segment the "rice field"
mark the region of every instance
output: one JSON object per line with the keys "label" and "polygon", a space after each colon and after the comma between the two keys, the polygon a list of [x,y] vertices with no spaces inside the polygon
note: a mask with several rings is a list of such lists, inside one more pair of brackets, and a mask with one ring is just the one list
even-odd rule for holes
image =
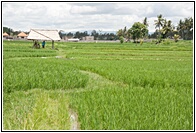
{"label": "rice field", "polygon": [[3,41],[3,130],[72,130],[72,121],[71,112],[73,112],[78,116],[76,121],[78,130],[193,130],[194,121],[193,120],[193,41],[180,41],[177,43],[168,40],[157,46],[151,42],[145,43],[141,46],[133,43],[89,43],[55,42],[55,50],[51,49],[51,42],[46,42],[46,49],[32,49],[32,41]]}

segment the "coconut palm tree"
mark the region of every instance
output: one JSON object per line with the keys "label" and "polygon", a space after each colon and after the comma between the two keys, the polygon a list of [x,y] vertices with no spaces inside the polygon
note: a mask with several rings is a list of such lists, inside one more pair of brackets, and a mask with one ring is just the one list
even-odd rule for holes
{"label": "coconut palm tree", "polygon": [[147,17],[145,17],[143,21],[143,24],[147,26],[148,27],[149,26],[147,22]]}
{"label": "coconut palm tree", "polygon": [[185,35],[185,39],[188,40],[186,39],[191,39],[192,38],[193,30],[193,21],[192,17],[190,18],[185,18],[184,24],[185,26],[185,31],[184,29]]}
{"label": "coconut palm tree", "polygon": [[177,29],[180,33],[183,39],[184,39],[184,32],[185,26],[184,22],[180,19],[179,23],[177,27]]}
{"label": "coconut palm tree", "polygon": [[162,14],[158,15],[157,18],[158,20],[153,21],[155,22],[155,28],[158,28],[159,33],[158,31],[158,38],[157,36],[158,42],[159,44],[162,40],[161,32],[161,28],[163,25],[164,20]]}
{"label": "coconut palm tree", "polygon": [[160,33],[160,30],[163,25],[164,20],[162,14],[161,14],[157,16],[158,20],[155,20],[155,28],[158,28]]}
{"label": "coconut palm tree", "polygon": [[161,31],[162,37],[165,38],[168,36],[168,33],[172,32],[173,29],[172,22],[171,20],[167,21],[165,18],[163,24]]}
{"label": "coconut palm tree", "polygon": [[185,20],[184,21],[180,20],[178,25],[177,28],[177,29],[181,35],[183,39],[187,40],[188,39],[192,39],[193,37],[193,21],[192,17],[190,18],[185,18]]}
{"label": "coconut palm tree", "polygon": [[125,38],[126,34],[127,30],[126,31],[126,26],[125,26],[123,31],[123,35]]}
{"label": "coconut palm tree", "polygon": [[172,21],[170,19],[167,23],[167,33],[169,37],[169,33],[172,33],[174,30],[174,26],[172,25]]}

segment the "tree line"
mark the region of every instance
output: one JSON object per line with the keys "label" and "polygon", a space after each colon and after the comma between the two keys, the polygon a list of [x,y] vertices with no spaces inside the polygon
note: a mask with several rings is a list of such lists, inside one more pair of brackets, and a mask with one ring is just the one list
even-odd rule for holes
{"label": "tree line", "polygon": [[60,29],[59,34],[62,39],[65,35],[66,36],[70,38],[75,38],[82,39],[83,37],[90,36],[94,36],[94,39],[97,40],[117,40],[118,38],[118,36],[116,34],[112,33],[100,33],[103,31],[98,31],[94,30],[90,33],[89,33],[86,31],[82,32],[78,31],[74,33],[70,32],[66,33],[62,30],[61,31]]}
{"label": "tree line", "polygon": [[156,43],[160,43],[161,42],[165,39],[168,38],[172,38],[176,41],[178,41],[179,38],[181,38],[185,40],[192,40],[193,38],[193,18],[191,17],[183,19],[185,20],[180,20],[177,26],[175,26],[173,25],[171,20],[166,20],[168,19],[163,18],[162,14],[161,14],[157,16],[157,20],[154,21],[155,29],[155,31],[152,35],[148,34],[148,28],[147,17],[144,18],[143,22],[135,22],[132,26],[131,28],[127,29],[126,25],[123,29],[119,29],[117,33],[118,38],[119,38],[121,43],[123,43],[125,41],[130,41],[132,38],[135,43],[139,42],[142,43],[144,38],[157,38]]}
{"label": "tree line", "polygon": [[[139,42],[143,42],[143,39],[152,38],[156,38],[157,42],[155,43],[159,43],[162,41],[166,38],[172,38],[176,40],[176,41],[180,38],[184,39],[185,40],[192,40],[193,38],[193,19],[192,17],[184,18],[184,20],[180,20],[177,26],[173,25],[171,20],[168,20],[164,18],[162,14],[158,15],[156,20],[154,20],[155,31],[153,34],[149,34],[149,30],[148,29],[149,25],[147,21],[147,17],[144,18],[143,22],[135,22],[130,29],[125,26],[123,29],[119,29],[116,34],[112,33],[102,33],[102,31],[98,31],[94,30],[90,33],[86,31],[82,32],[78,31],[74,33],[70,32],[66,33],[62,30],[59,31],[59,34],[62,39],[65,36],[72,38],[77,38],[82,39],[82,37],[89,36],[94,36],[95,41],[96,40],[116,40],[120,39],[121,43],[130,41],[132,38],[135,43]],[[3,27],[3,32],[5,32],[12,36],[18,35],[21,31],[15,31],[12,29],[8,27]],[[23,32],[27,34],[30,32]]]}

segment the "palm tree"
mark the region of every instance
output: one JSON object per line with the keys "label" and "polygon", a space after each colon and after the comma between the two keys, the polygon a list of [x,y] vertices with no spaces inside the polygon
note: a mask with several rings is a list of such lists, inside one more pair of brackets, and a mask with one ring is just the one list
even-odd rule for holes
{"label": "palm tree", "polygon": [[174,31],[174,27],[173,29],[174,25],[173,27],[172,22],[170,19],[167,23],[167,26],[168,34]]}
{"label": "palm tree", "polygon": [[126,27],[125,25],[124,29],[119,29],[117,33],[117,35],[120,39],[121,35],[122,37],[127,39],[128,41],[129,36],[128,32],[126,28]]}
{"label": "palm tree", "polygon": [[177,27],[177,29],[180,33],[183,39],[184,39],[184,32],[185,26],[184,22],[180,19],[179,23]]}
{"label": "palm tree", "polygon": [[185,20],[184,21],[180,20],[178,25],[177,28],[177,29],[181,35],[183,39],[187,40],[188,39],[192,39],[193,37],[193,21],[192,17],[190,18],[185,18]]}
{"label": "palm tree", "polygon": [[127,29],[126,31],[126,26],[125,26],[123,31],[124,37],[126,35]]}
{"label": "palm tree", "polygon": [[147,22],[147,17],[145,17],[143,21],[143,24],[148,27],[149,26]]}
{"label": "palm tree", "polygon": [[188,40],[186,39],[191,39],[192,37],[193,32],[192,34],[193,30],[193,21],[192,17],[190,18],[185,18],[184,24],[185,26],[185,31],[184,29],[185,35],[185,39]]}
{"label": "palm tree", "polygon": [[171,20],[167,21],[165,18],[163,24],[161,31],[162,37],[165,38],[167,37],[168,33],[172,32],[173,28]]}
{"label": "palm tree", "polygon": [[[146,27],[148,30],[149,23],[148,25],[147,18],[146,16],[143,21],[143,23]],[[148,31],[147,29],[144,35],[144,38],[147,38],[148,36]]]}
{"label": "palm tree", "polygon": [[158,20],[155,20],[155,26],[156,24],[155,28],[159,28],[159,33],[160,31],[160,29],[163,25],[164,20],[162,14],[161,14],[157,16]]}
{"label": "palm tree", "polygon": [[120,40],[121,35],[122,37],[123,35],[123,31],[124,30],[120,29],[117,31],[117,35]]}

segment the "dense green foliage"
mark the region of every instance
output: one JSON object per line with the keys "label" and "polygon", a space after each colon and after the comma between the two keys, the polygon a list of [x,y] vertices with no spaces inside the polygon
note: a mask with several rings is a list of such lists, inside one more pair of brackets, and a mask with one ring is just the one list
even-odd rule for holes
{"label": "dense green foliage", "polygon": [[155,38],[157,39],[157,43],[161,43],[165,38],[175,38],[174,35],[179,35],[179,39],[180,38],[184,40],[192,40],[193,38],[193,19],[192,17],[184,18],[184,21],[182,20],[179,21],[178,25],[173,25],[172,21],[170,20],[165,19],[162,14],[158,14],[160,15],[157,15],[157,19],[155,21],[154,19],[155,31],[153,34],[148,34],[148,28],[149,24],[147,22],[147,17],[144,18],[143,23],[139,22],[135,22],[131,27],[131,28],[127,30],[126,27],[126,25],[124,29],[119,29],[116,34],[118,34],[117,35],[119,39],[121,35],[122,36],[128,41],[130,41],[130,39],[133,39],[135,42],[135,39],[139,39],[145,37],[145,39],[148,35],[148,38]]}
{"label": "dense green foliage", "polygon": [[[193,130],[193,46],[192,41],[178,41],[176,44],[174,41],[166,40],[158,45],[153,42],[145,43],[139,47],[133,43],[127,43],[123,44],[117,43],[73,43],[55,42],[55,50],[52,51],[48,41],[45,49],[31,49],[31,42],[14,42],[4,41],[3,46],[3,109],[4,113],[3,115],[4,129],[69,129],[69,109],[74,110],[78,115],[78,122],[80,125],[80,129],[87,129],[102,130],[106,129],[115,130]],[[11,57],[12,53],[16,56]],[[31,126],[37,123],[37,125]]]}
{"label": "dense green foliage", "polygon": [[180,20],[178,24],[177,29],[179,31],[179,35],[185,40],[189,40],[193,39],[193,18],[191,17],[187,18],[185,18],[183,22],[183,20]]}
{"label": "dense green foliage", "polygon": [[120,43],[123,43],[124,41],[124,39],[122,35],[120,38]]}
{"label": "dense green foliage", "polygon": [[132,26],[128,31],[128,33],[129,31],[132,36],[132,38],[134,41],[135,43],[138,39],[143,38],[145,38],[143,37],[147,34],[145,33],[148,33],[148,29],[147,29],[146,25],[143,24],[139,22],[135,22]]}

